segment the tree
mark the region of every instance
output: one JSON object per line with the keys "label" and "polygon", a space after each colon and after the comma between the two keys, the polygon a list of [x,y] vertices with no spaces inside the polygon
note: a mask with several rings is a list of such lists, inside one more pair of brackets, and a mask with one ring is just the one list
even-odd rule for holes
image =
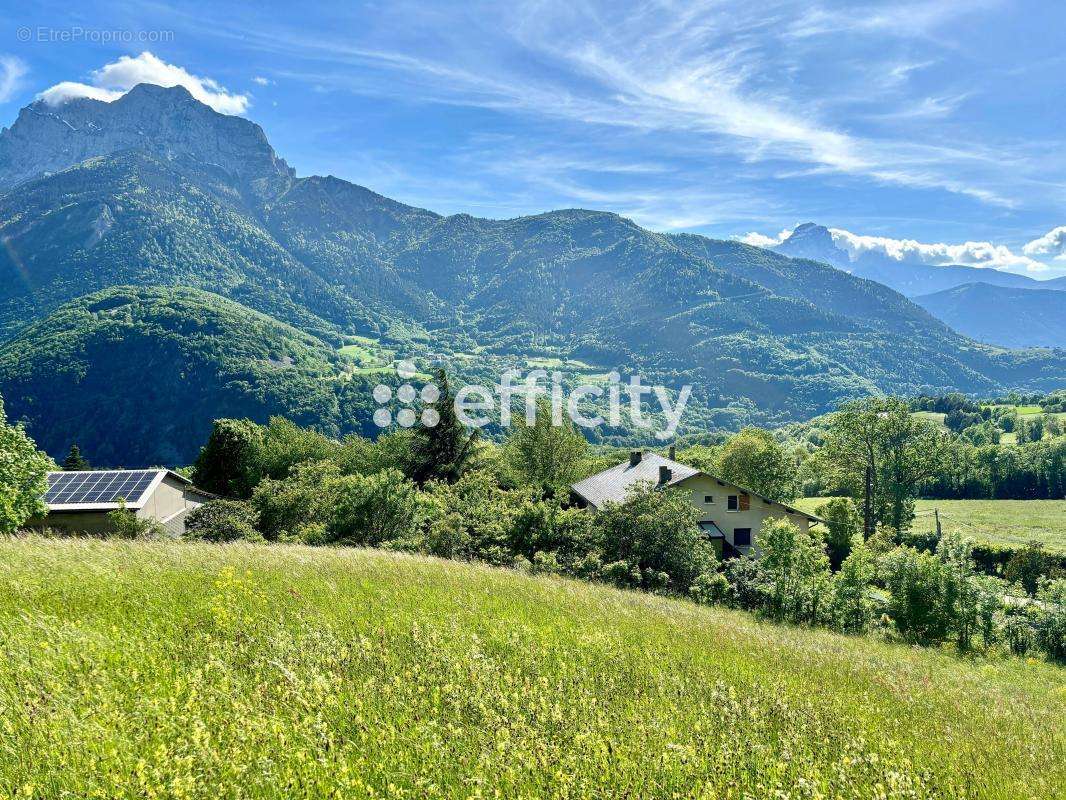
{"label": "tree", "polygon": [[247,419],[220,419],[215,421],[211,434],[196,460],[192,477],[197,486],[209,492],[231,498],[248,499],[262,476],[262,459],[264,443],[264,433],[262,427]]}
{"label": "tree", "polygon": [[760,531],[758,541],[760,553],[756,563],[760,576],[759,586],[763,609],[773,617],[794,622],[817,622],[822,611],[822,603],[829,585],[829,561],[820,542],[784,518],[765,521]]}
{"label": "tree", "polygon": [[1029,541],[1024,547],[1016,550],[1006,564],[1004,570],[1004,578],[1013,583],[1019,583],[1030,596],[1035,595],[1038,588],[1039,581],[1044,577],[1048,576],[1052,569],[1052,562],[1041,541]]}
{"label": "tree", "polygon": [[398,470],[390,469],[370,476],[352,475],[339,478],[335,492],[336,504],[327,526],[329,541],[345,544],[376,547],[388,543],[413,537],[421,517],[420,499],[415,485]]}
{"label": "tree", "polygon": [[868,593],[876,575],[876,557],[857,533],[849,553],[833,578],[833,603],[832,616],[834,625],[841,631],[847,633],[860,633],[866,631],[872,623],[875,606]]}
{"label": "tree", "polygon": [[907,640],[927,644],[942,642],[952,627],[952,610],[945,596],[945,566],[943,561],[933,554],[920,552],[908,547],[900,547],[887,554],[881,561],[882,578],[890,594],[888,608],[900,634]]}
{"label": "tree", "polygon": [[780,502],[790,502],[796,497],[796,465],[784,447],[776,441],[771,433],[760,428],[746,427],[728,440],[721,450],[718,461],[718,473],[722,478],[770,499]]}
{"label": "tree", "polygon": [[0,401],[0,533],[11,533],[32,517],[44,515],[47,511],[43,499],[48,487],[47,472],[56,467],[48,456],[39,450],[20,424],[8,425],[2,401]]}
{"label": "tree", "polygon": [[920,484],[937,475],[945,463],[948,442],[944,433],[931,423],[911,415],[907,403],[895,398],[870,397],[845,404],[830,420],[827,442],[818,455],[826,470],[834,475],[860,503],[863,511],[863,538],[872,536],[880,522],[898,531],[906,529],[913,518],[914,502]]}
{"label": "tree", "polygon": [[842,498],[834,498],[816,508],[815,514],[825,520],[827,528],[825,540],[832,570],[838,570],[851,551],[853,538],[861,532],[861,520],[852,498]]}
{"label": "tree", "polygon": [[537,405],[534,423],[528,425],[524,414],[518,416],[505,447],[504,458],[507,470],[521,484],[534,487],[543,497],[565,497],[570,484],[579,479],[581,466],[589,451],[588,442],[564,416],[559,426],[554,424],[550,404],[542,399]]}
{"label": "tree", "polygon": [[218,499],[209,501],[190,512],[186,518],[185,538],[216,542],[226,542],[242,540],[251,541],[262,541],[263,537],[258,531],[259,515],[246,501]]}
{"label": "tree", "polygon": [[455,410],[454,396],[451,391],[447,377],[443,369],[437,368],[435,375],[436,386],[441,392],[435,407],[439,415],[439,420],[435,426],[421,426],[414,435],[411,448],[410,477],[421,485],[433,480],[455,482],[470,465],[478,435],[477,429],[468,431],[459,420]]}
{"label": "tree", "polygon": [[310,461],[321,461],[335,457],[341,446],[335,441],[312,429],[300,427],[284,417],[276,416],[270,419],[268,424],[262,432],[262,443],[259,466],[262,475],[277,478],[285,478],[294,465]]}
{"label": "tree", "polygon": [[79,446],[73,442],[68,453],[61,466],[63,471],[85,471],[91,468],[89,463],[82,455]]}
{"label": "tree", "polygon": [[687,492],[679,489],[657,490],[650,482],[634,485],[623,503],[607,503],[594,520],[601,531],[605,577],[619,585],[640,587],[649,590],[686,592],[696,577],[712,568],[715,562],[713,550],[697,525],[699,514],[690,501]]}

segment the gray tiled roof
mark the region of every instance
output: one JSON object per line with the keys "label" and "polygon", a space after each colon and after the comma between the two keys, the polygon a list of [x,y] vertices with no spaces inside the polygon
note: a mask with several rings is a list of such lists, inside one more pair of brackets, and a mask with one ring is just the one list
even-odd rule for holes
{"label": "gray tiled roof", "polygon": [[696,469],[653,453],[645,453],[637,466],[631,466],[628,460],[616,466],[589,477],[573,485],[572,489],[592,506],[599,508],[608,502],[624,502],[628,491],[634,484],[643,481],[659,485],[659,467],[665,465],[671,469],[671,478],[665,485],[674,485],[699,473]]}

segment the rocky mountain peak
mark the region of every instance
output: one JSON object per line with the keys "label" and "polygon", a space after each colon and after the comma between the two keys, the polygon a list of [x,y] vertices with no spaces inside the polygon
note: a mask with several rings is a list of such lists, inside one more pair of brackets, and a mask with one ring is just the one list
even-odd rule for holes
{"label": "rocky mountain peak", "polygon": [[811,222],[798,225],[786,240],[775,248],[779,252],[792,257],[806,258],[821,261],[840,268],[847,268],[850,261],[846,252],[837,247],[830,232],[827,227]]}
{"label": "rocky mountain peak", "polygon": [[22,109],[13,126],[0,132],[0,190],[38,176],[55,173],[87,159],[137,148],[169,160],[193,162],[240,185],[240,189],[264,198],[289,186],[295,173],[273,150],[260,126],[244,118],[221,114],[195,99],[185,87],[165,87],[141,83],[113,102],[78,97],[55,105],[40,99]]}

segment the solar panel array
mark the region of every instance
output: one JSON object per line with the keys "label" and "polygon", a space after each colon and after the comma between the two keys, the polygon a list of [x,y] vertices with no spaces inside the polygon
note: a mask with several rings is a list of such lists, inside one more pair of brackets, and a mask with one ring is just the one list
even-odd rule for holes
{"label": "solar panel array", "polygon": [[45,497],[45,502],[50,505],[112,503],[116,503],[123,499],[131,503],[136,502],[158,474],[156,470],[126,471],[57,472],[49,474],[49,488]]}

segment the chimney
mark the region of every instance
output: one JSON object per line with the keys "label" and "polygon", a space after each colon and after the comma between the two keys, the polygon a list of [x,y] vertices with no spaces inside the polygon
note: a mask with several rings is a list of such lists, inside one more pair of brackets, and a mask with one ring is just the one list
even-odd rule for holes
{"label": "chimney", "polygon": [[672,471],[667,465],[659,465],[659,484],[663,485],[669,482],[672,477]]}
{"label": "chimney", "polygon": [[630,467],[635,467],[641,462],[642,458],[642,452],[638,450],[635,450],[630,452]]}
{"label": "chimney", "polygon": [[669,445],[668,456],[671,461],[676,460],[676,449],[675,445]]}

